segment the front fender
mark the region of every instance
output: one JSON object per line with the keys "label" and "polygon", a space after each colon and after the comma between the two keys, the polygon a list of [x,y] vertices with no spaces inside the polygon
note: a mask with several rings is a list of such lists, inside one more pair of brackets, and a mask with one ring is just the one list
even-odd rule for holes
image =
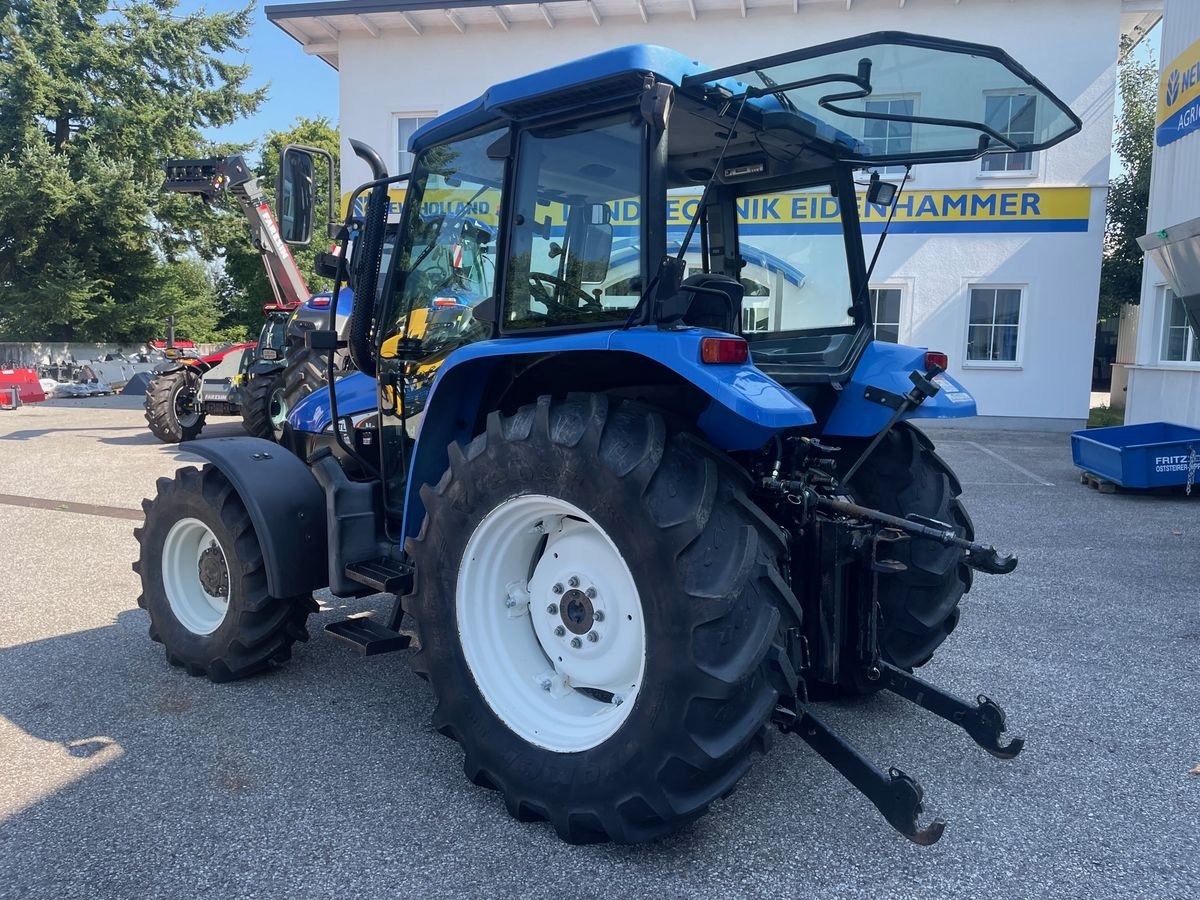
{"label": "front fender", "polygon": [[[875,341],[868,344],[849,382],[845,384],[823,431],[824,435],[854,437],[873,436],[883,429],[894,412],[891,408],[866,399],[864,395],[868,387],[880,388],[895,394],[905,394],[913,387],[908,375],[915,370],[925,371],[925,349]],[[977,412],[975,400],[957,380],[944,373],[935,379],[941,391],[901,418],[955,418],[975,416]]]}
{"label": "front fender", "polygon": [[218,468],[231,482],[246,508],[257,535],[264,560],[269,594],[274,597],[283,598],[309,593],[328,584],[327,560],[328,556],[325,494],[305,463],[276,444],[263,439],[242,436],[195,441],[188,444],[188,452],[201,457]]}
{"label": "front fender", "polygon": [[[375,380],[357,371],[337,379],[335,386],[339,416],[353,415],[373,409],[377,406],[377,393]],[[311,393],[288,412],[288,422],[292,429],[297,432],[320,433],[329,428],[331,420],[330,402],[328,387],[324,386]]]}

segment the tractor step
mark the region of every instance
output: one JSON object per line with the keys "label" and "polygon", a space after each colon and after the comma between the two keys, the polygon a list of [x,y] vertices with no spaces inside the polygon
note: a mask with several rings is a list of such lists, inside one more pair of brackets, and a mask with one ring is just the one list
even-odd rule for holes
{"label": "tractor step", "polygon": [[406,593],[412,588],[413,568],[388,556],[348,564],[344,571],[346,577],[355,582],[371,588],[377,592],[397,594]]}
{"label": "tractor step", "polygon": [[331,623],[325,626],[325,631],[334,637],[354,645],[361,655],[370,656],[406,649],[411,641],[410,636],[400,634],[385,627],[369,616],[358,616]]}

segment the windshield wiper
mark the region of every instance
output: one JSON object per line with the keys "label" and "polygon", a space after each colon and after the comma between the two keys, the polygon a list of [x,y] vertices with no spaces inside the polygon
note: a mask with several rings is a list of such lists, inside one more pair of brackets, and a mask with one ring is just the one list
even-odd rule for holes
{"label": "windshield wiper", "polygon": [[[780,90],[772,94],[781,104],[785,109],[798,115],[802,113],[785,91]],[[767,88],[779,87],[778,83],[761,70],[756,69],[754,72]]]}

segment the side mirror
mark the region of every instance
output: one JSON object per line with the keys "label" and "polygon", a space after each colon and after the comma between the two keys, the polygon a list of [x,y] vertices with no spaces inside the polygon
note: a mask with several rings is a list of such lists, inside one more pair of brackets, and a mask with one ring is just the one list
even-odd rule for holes
{"label": "side mirror", "polygon": [[867,203],[880,206],[890,206],[894,200],[898,190],[897,185],[881,180],[878,172],[872,172],[866,194]]}
{"label": "side mirror", "polygon": [[324,176],[327,192],[325,213],[331,225],[336,214],[333,155],[323,149],[288,143],[282,150],[276,185],[276,207],[279,218],[279,233],[285,243],[298,246],[306,246],[310,243],[317,211],[317,189],[316,166],[319,157],[325,168]]}
{"label": "side mirror", "polygon": [[580,262],[580,282],[594,284],[602,283],[607,276],[610,265],[613,241],[613,227],[611,223],[611,210],[606,204],[594,204],[587,211],[587,217],[578,258]]}

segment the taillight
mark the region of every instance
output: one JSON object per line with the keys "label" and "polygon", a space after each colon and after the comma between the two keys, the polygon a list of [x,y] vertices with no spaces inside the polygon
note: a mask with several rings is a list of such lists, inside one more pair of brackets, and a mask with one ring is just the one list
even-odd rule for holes
{"label": "taillight", "polygon": [[432,307],[439,308],[451,307],[459,305],[459,301],[455,298],[445,297],[435,297],[432,301]]}
{"label": "taillight", "polygon": [[926,351],[924,359],[925,368],[926,372],[934,366],[938,367],[944,371],[948,369],[949,359],[946,353],[938,351]]}
{"label": "taillight", "polygon": [[316,308],[327,308],[330,304],[330,297],[314,297],[309,300],[309,305]]}
{"label": "taillight", "polygon": [[702,362],[708,364],[740,364],[748,361],[748,344],[744,339],[730,337],[726,338],[706,337],[701,340],[700,353]]}

